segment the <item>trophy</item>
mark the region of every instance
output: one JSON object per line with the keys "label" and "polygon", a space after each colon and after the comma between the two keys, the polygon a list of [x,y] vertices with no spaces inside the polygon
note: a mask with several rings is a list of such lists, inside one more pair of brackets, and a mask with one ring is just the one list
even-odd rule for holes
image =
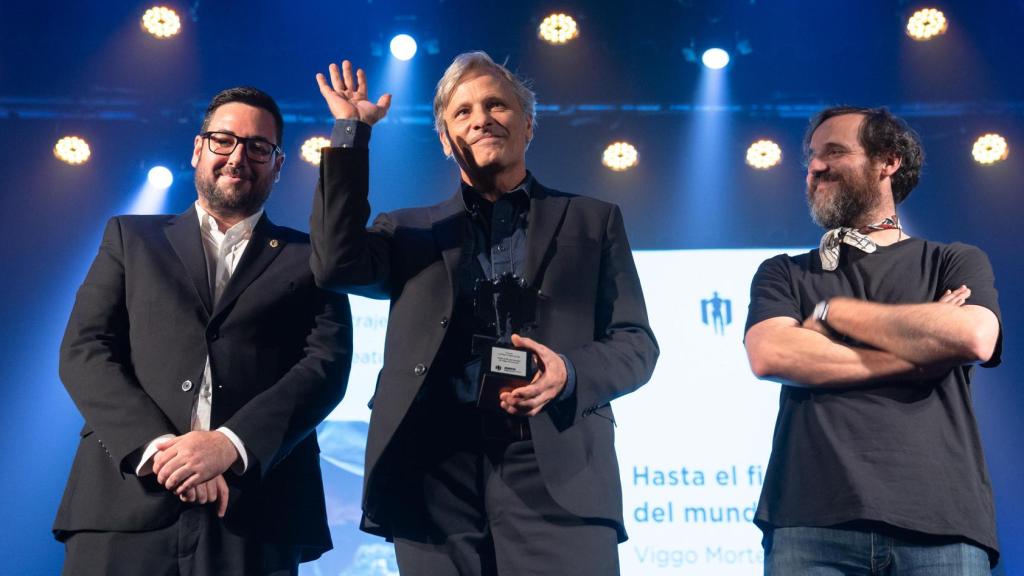
{"label": "trophy", "polygon": [[500,394],[528,384],[532,381],[536,370],[534,358],[530,351],[512,346],[511,336],[533,326],[536,292],[527,286],[524,280],[512,274],[505,274],[493,280],[478,279],[475,288],[475,313],[477,321],[477,331],[473,338],[473,353],[480,356],[481,362],[478,407],[493,410],[500,410]]}

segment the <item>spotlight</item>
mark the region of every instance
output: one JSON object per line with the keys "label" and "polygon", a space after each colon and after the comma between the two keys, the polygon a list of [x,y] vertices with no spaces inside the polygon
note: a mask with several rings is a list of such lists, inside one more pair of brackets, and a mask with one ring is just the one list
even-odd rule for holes
{"label": "spotlight", "polygon": [[564,44],[579,36],[579,30],[576,22],[570,15],[559,13],[549,15],[540,24],[538,31],[540,37],[547,42],[554,45],[559,45]]}
{"label": "spotlight", "polygon": [[168,38],[175,35],[180,31],[181,25],[180,18],[174,10],[163,6],[154,6],[146,11],[142,18],[142,25],[145,30],[155,37],[161,39]]}
{"label": "spotlight", "polygon": [[623,171],[631,168],[637,165],[638,161],[638,151],[631,143],[619,141],[611,144],[603,151],[602,163],[607,167],[614,171]]}
{"label": "spotlight", "polygon": [[329,139],[319,136],[315,136],[308,139],[302,144],[300,154],[303,159],[313,165],[318,166],[321,160],[321,149],[325,147],[329,147],[330,143]]}
{"label": "spotlight", "polygon": [[147,177],[148,184],[156,189],[163,190],[169,189],[174,180],[172,172],[167,168],[163,166],[155,166],[149,170]]}
{"label": "spotlight", "polygon": [[417,44],[414,38],[406,34],[400,34],[393,37],[390,43],[390,51],[395,58],[402,61],[407,61],[414,57],[417,51]]}
{"label": "spotlight", "polygon": [[907,23],[906,30],[908,35],[915,40],[924,41],[945,33],[948,27],[948,22],[942,12],[934,8],[927,8],[916,11],[910,18]]}
{"label": "spotlight", "polygon": [[1000,135],[993,133],[982,135],[973,145],[972,154],[976,162],[983,165],[991,165],[1006,159],[1009,151],[1007,141]]}
{"label": "spotlight", "polygon": [[82,138],[75,136],[65,136],[58,140],[54,147],[53,152],[58,159],[72,165],[77,165],[85,163],[91,157],[91,151],[87,142]]}
{"label": "spotlight", "polygon": [[712,48],[705,51],[702,55],[702,62],[707,68],[716,70],[721,69],[728,65],[730,60],[730,57],[727,51],[719,48]]}
{"label": "spotlight", "polygon": [[746,160],[747,164],[756,169],[765,170],[778,165],[781,161],[782,155],[782,151],[778,144],[770,140],[762,139],[751,144],[746,153]]}

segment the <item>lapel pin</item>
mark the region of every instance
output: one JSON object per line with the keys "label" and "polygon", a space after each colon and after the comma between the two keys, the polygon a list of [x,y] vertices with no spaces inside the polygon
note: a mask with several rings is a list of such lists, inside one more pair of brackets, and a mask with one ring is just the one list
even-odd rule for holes
{"label": "lapel pin", "polygon": [[279,241],[276,239],[273,239],[269,240],[269,246],[272,248],[277,248],[279,245]]}

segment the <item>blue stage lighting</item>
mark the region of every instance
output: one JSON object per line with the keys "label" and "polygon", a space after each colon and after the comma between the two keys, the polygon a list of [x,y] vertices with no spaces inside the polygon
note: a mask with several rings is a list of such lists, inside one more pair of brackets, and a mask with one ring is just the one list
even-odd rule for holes
{"label": "blue stage lighting", "polygon": [[414,38],[406,34],[400,34],[393,37],[390,43],[390,50],[393,56],[398,60],[407,61],[414,57],[417,51],[417,44]]}
{"label": "blue stage lighting", "polygon": [[162,190],[168,189],[173,183],[174,178],[172,172],[167,168],[163,166],[154,166],[148,173],[147,180],[150,186]]}
{"label": "blue stage lighting", "polygon": [[730,57],[727,51],[719,48],[712,48],[705,51],[702,56],[702,62],[708,69],[721,69],[728,65],[730,60]]}

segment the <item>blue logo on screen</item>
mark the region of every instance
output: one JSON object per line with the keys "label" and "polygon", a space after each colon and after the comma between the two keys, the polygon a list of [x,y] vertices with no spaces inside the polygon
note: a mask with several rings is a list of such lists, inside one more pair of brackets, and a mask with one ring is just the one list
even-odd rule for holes
{"label": "blue logo on screen", "polygon": [[701,299],[701,316],[703,324],[712,326],[716,334],[724,335],[725,327],[732,323],[732,307],[730,299],[722,299],[716,290],[710,299]]}

